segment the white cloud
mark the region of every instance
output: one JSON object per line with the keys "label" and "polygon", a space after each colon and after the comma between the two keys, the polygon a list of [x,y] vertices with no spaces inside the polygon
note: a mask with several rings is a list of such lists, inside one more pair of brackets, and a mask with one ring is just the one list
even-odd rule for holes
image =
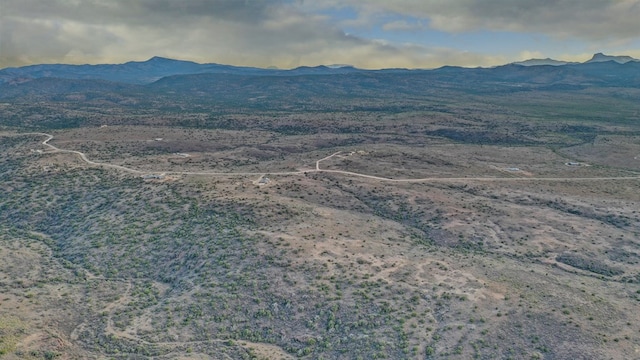
{"label": "white cloud", "polygon": [[597,41],[616,39],[637,39],[640,35],[640,22],[638,18],[640,11],[640,0],[465,0],[393,0],[315,0],[312,4],[304,1],[300,6],[310,9],[349,7],[368,13],[392,13],[430,21],[430,26],[435,29],[448,32],[468,32],[483,30],[532,32],[559,37],[574,37]]}
{"label": "white cloud", "polygon": [[[0,67],[48,62],[96,63],[142,60],[157,55],[206,62],[215,62],[254,66],[276,66],[284,68],[305,65],[347,63],[366,68],[397,67],[434,67],[448,64],[469,66],[498,64],[503,61],[517,61],[517,49],[511,56],[474,53],[461,48],[434,48],[408,43],[385,43],[355,35],[346,34],[343,29],[364,29],[362,33],[379,28],[383,31],[429,33],[431,28],[449,32],[473,32],[477,30],[495,30],[544,33],[557,37],[577,37],[585,39],[595,48],[600,44],[624,44],[638,39],[640,24],[637,20],[640,0],[548,0],[526,1],[502,0],[313,0],[155,0],[2,0],[0,15]],[[355,12],[355,17],[334,16],[346,7]]]}
{"label": "white cloud", "polygon": [[[407,44],[390,44],[346,34],[325,15],[316,14],[282,1],[192,0],[114,0],[110,1],[20,0],[5,0],[0,31],[0,67],[45,62],[99,63],[146,59],[156,55],[206,62],[214,62],[253,66],[277,66],[283,68],[307,65],[346,63],[365,68],[404,67],[435,67],[447,61],[462,65],[489,64],[493,59],[450,49],[433,49]],[[390,24],[398,28],[403,24]]]}

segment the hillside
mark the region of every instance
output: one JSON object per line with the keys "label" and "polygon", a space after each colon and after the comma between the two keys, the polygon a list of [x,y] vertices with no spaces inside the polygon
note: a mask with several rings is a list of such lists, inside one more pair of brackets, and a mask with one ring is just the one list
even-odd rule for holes
{"label": "hillside", "polygon": [[0,85],[0,320],[0,356],[4,359],[508,359],[632,359],[640,347],[640,239],[640,63],[607,61],[557,66],[504,65],[497,68],[365,71],[347,67],[321,67],[292,70],[230,69],[204,73],[169,74],[157,68],[191,71],[201,65],[154,58],[148,63],[127,63],[142,70],[127,72],[121,67],[94,69],[69,68],[67,75],[22,76]]}

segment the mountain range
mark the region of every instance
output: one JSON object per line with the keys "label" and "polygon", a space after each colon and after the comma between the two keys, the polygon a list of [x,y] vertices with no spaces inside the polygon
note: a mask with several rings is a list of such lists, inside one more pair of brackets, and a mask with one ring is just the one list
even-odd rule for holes
{"label": "mountain range", "polygon": [[[629,56],[616,56],[606,55],[602,53],[595,53],[591,59],[585,62],[586,63],[603,62],[612,61],[620,64],[624,64],[628,62],[636,62],[640,61],[640,60],[633,58]],[[553,66],[572,65],[581,64],[577,62],[572,62],[557,60],[549,58],[543,59],[531,59],[519,62],[515,62],[514,64],[526,66],[530,66],[549,65]]]}
{"label": "mountain range", "polygon": [[[423,72],[428,70],[389,69],[377,70],[361,70],[349,65],[336,65],[308,67],[304,66],[289,70],[284,70],[268,68],[243,67],[211,63],[205,64],[199,64],[194,62],[158,57],[154,57],[146,61],[133,61],[121,64],[79,65],[53,64],[32,65],[21,67],[0,69],[0,83],[19,83],[33,79],[46,78],[103,80],[131,84],[148,84],[168,76],[202,74],[229,74],[234,75],[277,76],[321,75],[358,73]],[[532,59],[505,65],[540,66],[564,66],[569,65],[578,68],[579,63],[548,59]],[[640,61],[628,56],[613,56],[597,53],[589,60],[582,64],[613,62],[620,64]],[[461,71],[466,69],[455,67]],[[472,72],[477,69],[467,69]],[[450,68],[445,65],[444,69]],[[502,68],[498,66],[493,69]]]}
{"label": "mountain range", "polygon": [[290,70],[268,69],[217,64],[213,63],[201,64],[189,61],[177,60],[160,57],[154,57],[146,61],[139,62],[133,61],[121,64],[79,65],[53,64],[34,65],[14,68],[7,68],[0,70],[0,82],[19,82],[30,79],[47,78],[80,79],[93,79],[132,84],[148,84],[168,76],[194,74],[221,74],[282,76],[318,74],[336,74],[362,71],[351,66],[345,65],[335,66],[300,67]]}
{"label": "mountain range", "polygon": [[0,69],[0,99],[16,99],[26,97],[49,97],[68,94],[123,94],[143,98],[147,95],[179,96],[206,99],[219,98],[240,99],[265,97],[287,99],[293,97],[314,96],[332,98],[351,96],[421,96],[430,91],[459,91],[483,93],[499,93],[519,91],[584,89],[595,87],[627,87],[640,88],[640,61],[627,56],[611,56],[598,53],[585,63],[573,63],[547,59],[536,59],[489,68],[469,68],[446,66],[431,70],[388,69],[378,70],[363,70],[348,65],[332,66],[301,67],[289,70],[267,69],[216,64],[199,64],[194,62],[155,57],[145,61],[111,65],[38,65]]}

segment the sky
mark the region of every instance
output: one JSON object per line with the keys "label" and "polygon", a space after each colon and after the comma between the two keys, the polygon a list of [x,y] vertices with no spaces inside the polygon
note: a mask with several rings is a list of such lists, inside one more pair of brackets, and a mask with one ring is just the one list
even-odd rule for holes
{"label": "sky", "polygon": [[0,68],[45,63],[91,64],[141,61],[157,56],[200,62],[262,67],[293,68],[299,66],[346,64],[368,69],[391,68],[433,68],[445,65],[469,66],[490,66],[534,58],[551,58],[570,61],[586,61],[597,51],[612,55],[627,55],[640,58],[640,0],[285,0],[0,0]]}

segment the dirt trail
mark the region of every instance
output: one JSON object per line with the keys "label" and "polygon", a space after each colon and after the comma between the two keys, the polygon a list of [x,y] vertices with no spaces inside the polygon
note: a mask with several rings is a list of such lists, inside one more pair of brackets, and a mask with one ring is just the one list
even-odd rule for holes
{"label": "dirt trail", "polygon": [[[640,175],[635,176],[617,177],[502,177],[433,177],[410,179],[396,179],[347,171],[323,169],[320,166],[321,162],[325,161],[341,153],[341,150],[316,161],[315,169],[309,169],[287,172],[200,172],[178,171],[155,171],[170,175],[189,175],[212,176],[260,176],[265,174],[285,176],[294,175],[302,175],[313,172],[320,173],[331,173],[358,177],[388,182],[405,183],[438,182],[457,182],[480,181],[496,182],[529,181],[603,181],[626,180],[636,180],[640,179]],[[48,137],[41,143],[53,151],[47,153],[69,153],[78,155],[84,162],[90,165],[111,168],[135,174],[147,174],[151,172],[138,170],[119,165],[97,162],[88,159],[86,155],[79,151],[62,149],[48,143],[54,138],[52,134],[42,133],[19,133],[17,134],[0,134],[0,136],[18,136],[35,135]]]}

